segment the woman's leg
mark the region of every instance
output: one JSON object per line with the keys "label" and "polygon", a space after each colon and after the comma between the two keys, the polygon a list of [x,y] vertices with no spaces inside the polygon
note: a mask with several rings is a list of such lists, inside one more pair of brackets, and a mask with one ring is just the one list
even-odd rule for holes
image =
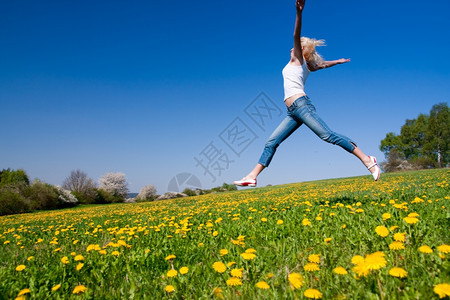
{"label": "woman's leg", "polygon": [[287,138],[297,129],[303,124],[293,118],[289,114],[280,124],[275,130],[269,138],[266,143],[262,154],[257,164],[253,170],[244,178],[252,180],[257,178],[257,177],[265,167],[268,167],[279,145]]}
{"label": "woman's leg", "polygon": [[314,105],[308,100],[305,103],[305,105],[300,107],[293,112],[294,115],[314,132],[318,136],[323,140],[330,143],[340,146],[348,152],[351,153],[360,159],[363,164],[369,168],[370,173],[379,172],[379,167],[374,165],[374,161],[369,156],[365,155],[361,149],[357,147],[353,141],[347,137],[332,131],[316,112]]}

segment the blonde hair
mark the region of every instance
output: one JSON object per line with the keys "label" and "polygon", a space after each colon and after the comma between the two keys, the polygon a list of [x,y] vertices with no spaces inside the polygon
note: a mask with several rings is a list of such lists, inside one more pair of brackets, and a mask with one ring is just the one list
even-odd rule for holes
{"label": "blonde hair", "polygon": [[301,37],[301,43],[303,50],[303,55],[308,63],[312,64],[316,66],[321,64],[319,63],[323,62],[323,60],[322,56],[318,53],[316,51],[315,47],[325,46],[325,40],[322,39],[318,40],[311,38],[305,37]]}

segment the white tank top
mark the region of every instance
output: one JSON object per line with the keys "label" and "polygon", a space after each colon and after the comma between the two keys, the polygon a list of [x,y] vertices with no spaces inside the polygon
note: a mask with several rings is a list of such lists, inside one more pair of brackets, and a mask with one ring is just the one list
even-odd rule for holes
{"label": "white tank top", "polygon": [[305,93],[304,89],[305,87],[305,82],[310,72],[307,66],[305,58],[303,65],[299,66],[288,63],[283,69],[282,71],[284,83],[284,100],[296,94]]}

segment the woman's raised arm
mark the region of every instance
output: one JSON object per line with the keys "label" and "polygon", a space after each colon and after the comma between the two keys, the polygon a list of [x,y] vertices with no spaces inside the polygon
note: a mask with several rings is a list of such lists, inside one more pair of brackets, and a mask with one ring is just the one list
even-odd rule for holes
{"label": "woman's raised arm", "polygon": [[293,56],[295,56],[290,58],[293,60],[297,59],[300,63],[301,64],[303,64],[303,56],[301,42],[301,36],[302,16],[302,12],[305,4],[305,0],[296,0],[296,19],[294,31],[294,47]]}

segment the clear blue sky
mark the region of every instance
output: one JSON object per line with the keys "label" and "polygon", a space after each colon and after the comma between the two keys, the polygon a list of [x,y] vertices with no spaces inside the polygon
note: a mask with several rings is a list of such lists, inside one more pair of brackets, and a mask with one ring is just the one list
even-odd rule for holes
{"label": "clear blue sky", "polygon": [[[295,16],[295,1],[92,1],[19,1],[0,2],[0,168],[25,168],[31,179],[37,178],[52,184],[60,184],[72,169],[81,169],[95,180],[107,172],[123,172],[127,176],[131,191],[138,192],[143,185],[154,184],[160,194],[165,192],[172,177],[183,172],[192,173],[207,188],[242,178],[257,162],[267,138],[285,115],[281,70],[289,59]],[[307,1],[304,12],[302,35],[326,39],[327,47],[318,48],[325,59],[352,58],[350,63],[314,73],[308,79],[306,90],[322,117],[332,129],[350,137],[368,154],[385,159],[379,148],[380,141],[390,131],[398,132],[405,119],[429,112],[434,103],[448,102],[450,93],[450,41],[448,37],[450,0],[422,1]],[[338,147],[323,142],[303,126],[281,145],[271,165],[259,178],[259,185],[276,184],[369,174],[359,161]],[[245,114],[245,109],[263,91],[283,113],[259,127]],[[206,153],[211,142],[231,161],[214,182],[195,162]],[[233,125],[237,116],[251,130],[236,154],[221,140]]]}

